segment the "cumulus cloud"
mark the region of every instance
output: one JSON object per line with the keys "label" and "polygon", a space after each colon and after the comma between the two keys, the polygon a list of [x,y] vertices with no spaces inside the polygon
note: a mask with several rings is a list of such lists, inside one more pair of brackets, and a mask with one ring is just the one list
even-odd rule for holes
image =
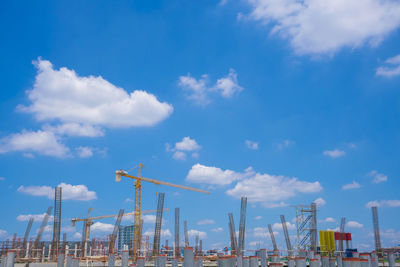
{"label": "cumulus cloud", "polygon": [[205,232],[193,229],[189,229],[191,230],[188,230],[188,236],[190,237],[194,237],[199,236],[200,239],[204,239],[207,238],[207,233]]}
{"label": "cumulus cloud", "polygon": [[11,134],[7,136],[0,139],[0,154],[5,153],[16,151],[24,151],[33,152],[37,153],[41,155],[52,156],[61,158],[66,157],[70,155],[70,151],[60,140],[54,133],[40,130],[36,131],[30,131],[24,130],[20,133]]}
{"label": "cumulus cloud", "polygon": [[388,59],[385,61],[386,65],[387,66],[382,66],[377,69],[376,71],[376,75],[390,78],[391,77],[400,75],[400,54]]}
{"label": "cumulus cloud", "polygon": [[243,89],[238,83],[236,70],[230,69],[228,75],[217,80],[214,86],[209,86],[209,80],[208,75],[202,75],[201,78],[197,79],[189,75],[185,76],[179,76],[179,86],[186,92],[187,98],[191,100],[195,103],[199,105],[206,105],[211,102],[210,93],[214,92],[219,94],[225,98],[229,98],[243,90]]}
{"label": "cumulus cloud", "polygon": [[362,228],[363,226],[364,225],[356,221],[350,221],[346,223],[346,227],[351,228]]}
{"label": "cumulus cloud", "polygon": [[214,224],[217,223],[213,220],[211,219],[203,219],[205,220],[201,220],[196,223],[199,225],[203,225]]}
{"label": "cumulus cloud", "polygon": [[[283,230],[282,225],[282,223],[275,223],[272,225],[272,229],[274,230],[281,231]],[[287,229],[290,230],[296,230],[296,225],[289,222],[286,222]]]}
{"label": "cumulus cloud", "polygon": [[231,170],[222,170],[221,168],[205,166],[198,163],[193,165],[188,174],[186,178],[187,181],[197,183],[201,183],[215,185],[228,185],[235,181],[240,179],[244,176],[242,173],[238,173]]}
{"label": "cumulus cloud", "polygon": [[258,142],[250,141],[251,140],[246,140],[245,143],[246,147],[253,150],[258,150],[259,145]]}
{"label": "cumulus cloud", "polygon": [[223,230],[223,228],[221,227],[217,227],[219,228],[214,228],[210,231],[215,232],[222,232]]}
{"label": "cumulus cloud", "polygon": [[325,205],[326,203],[326,201],[322,198],[316,198],[318,199],[314,200],[314,203],[318,204],[316,205],[320,207]]}
{"label": "cumulus cloud", "polygon": [[276,147],[280,150],[282,150],[288,148],[294,144],[294,141],[287,139],[286,139],[281,142],[276,144]]}
{"label": "cumulus cloud", "polygon": [[7,236],[8,234],[8,232],[4,230],[0,229],[0,238],[3,238]]}
{"label": "cumulus cloud", "polygon": [[335,223],[336,221],[337,220],[331,217],[328,217],[322,220],[319,221],[322,223]]}
{"label": "cumulus cloud", "polygon": [[92,148],[88,147],[81,146],[76,148],[78,154],[80,158],[88,158],[93,156],[93,152]]}
{"label": "cumulus cloud", "polygon": [[361,186],[358,182],[354,181],[352,183],[343,185],[342,188],[343,190],[356,189],[361,187]]}
{"label": "cumulus cloud", "polygon": [[98,232],[107,232],[109,233],[113,231],[114,227],[114,225],[105,223],[97,222],[95,222],[91,227],[91,231]]}
{"label": "cumulus cloud", "polygon": [[[72,200],[87,201],[97,199],[96,191],[89,191],[86,185],[73,185],[64,183],[60,183],[57,187],[62,187],[62,194],[63,200]],[[19,192],[34,196],[43,196],[49,199],[54,199],[54,191],[55,189],[50,186],[21,186],[16,190]]]}
{"label": "cumulus cloud", "polygon": [[[17,221],[28,221],[32,218],[33,218],[35,222],[39,222],[43,221],[43,220],[46,215],[46,213],[42,213],[44,214],[22,214],[17,216]],[[55,216],[49,216],[48,222],[49,221],[53,221],[54,217]]]}
{"label": "cumulus cloud", "polygon": [[65,123],[56,126],[52,126],[48,124],[46,124],[42,127],[45,131],[50,132],[52,132],[59,135],[76,136],[85,137],[95,137],[104,136],[104,131],[99,127],[87,124],[71,123]]}
{"label": "cumulus cloud", "polygon": [[[161,237],[172,237],[172,235],[169,229],[164,229],[166,230],[161,230]],[[142,235],[153,236],[154,236],[154,230],[149,229]]]}
{"label": "cumulus cloud", "polygon": [[373,178],[372,182],[376,184],[380,183],[385,182],[389,179],[388,178],[385,174],[379,173],[375,170],[374,170],[369,173],[368,172],[368,176],[373,177]]}
{"label": "cumulus cloud", "polygon": [[343,0],[329,1],[325,1],[307,0],[303,1],[295,0],[247,0],[252,9],[249,17],[260,22],[264,25],[272,25],[271,34],[278,34],[283,38],[289,40],[291,45],[297,54],[328,54],[330,55],[345,47],[352,48],[356,48],[368,43],[372,46],[376,46],[390,33],[397,29],[400,24],[400,2],[393,0],[369,0],[347,1]]}
{"label": "cumulus cloud", "polygon": [[186,152],[193,152],[191,157],[195,158],[199,156],[198,152],[193,151],[197,151],[201,149],[201,147],[197,142],[196,140],[191,138],[188,136],[182,139],[182,141],[176,143],[174,147],[172,149],[170,144],[168,142],[166,145],[166,151],[170,151],[174,152],[173,157],[174,159],[181,160],[186,160],[187,156]]}
{"label": "cumulus cloud", "polygon": [[59,69],[54,69],[51,61],[39,59],[33,63],[38,70],[33,89],[27,92],[29,100],[33,103],[27,106],[19,106],[19,110],[26,112],[32,113],[38,121],[60,121],[63,123],[76,123],[86,125],[112,127],[120,127],[151,126],[156,124],[170,116],[173,110],[170,104],[163,102],[159,102],[155,96],[144,91],[136,90],[129,94],[123,89],[116,86],[107,81],[100,76],[81,77],[73,70],[63,67]]}
{"label": "cumulus cloud", "polygon": [[379,200],[373,200],[375,201],[371,201],[366,204],[366,207],[369,208],[376,206],[377,207],[400,207],[400,200],[383,200],[377,201]]}
{"label": "cumulus cloud", "polygon": [[259,227],[254,227],[252,233],[254,237],[257,237],[264,238],[269,237],[269,231],[268,233],[267,228]]}
{"label": "cumulus cloud", "polygon": [[333,149],[335,150],[329,150],[323,151],[323,155],[328,156],[332,158],[338,158],[344,156],[346,154],[345,151],[337,149]]}
{"label": "cumulus cloud", "polygon": [[321,191],[322,187],[318,181],[314,182],[301,181],[297,178],[293,178],[280,175],[275,175],[256,173],[251,169],[240,176],[235,175],[240,179],[233,188],[226,191],[226,194],[239,199],[242,196],[247,196],[249,202],[259,202],[265,207],[270,208],[286,206],[287,204],[282,201],[286,200],[300,194],[316,193]]}
{"label": "cumulus cloud", "polygon": [[181,151],[176,151],[175,153],[174,151],[173,157],[174,159],[179,160],[186,160],[186,153],[185,153]]}
{"label": "cumulus cloud", "polygon": [[257,216],[253,218],[256,220],[260,220],[264,217],[260,216]]}

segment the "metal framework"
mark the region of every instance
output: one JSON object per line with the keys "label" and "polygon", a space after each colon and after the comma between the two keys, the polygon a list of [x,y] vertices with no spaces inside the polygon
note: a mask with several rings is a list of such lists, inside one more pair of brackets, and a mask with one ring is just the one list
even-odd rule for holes
{"label": "metal framework", "polygon": [[157,212],[156,216],[155,229],[154,233],[153,252],[153,256],[155,256],[159,255],[160,251],[161,228],[162,224],[162,220],[164,201],[165,193],[159,193],[158,196]]}
{"label": "metal framework", "polygon": [[189,242],[188,233],[187,221],[184,221],[184,231],[185,243],[185,247],[188,247],[189,246]]}
{"label": "metal framework", "polygon": [[35,241],[34,246],[34,257],[37,257],[39,248],[40,248],[40,243],[41,237],[44,231],[46,226],[51,212],[53,208],[53,207],[50,206],[47,211],[44,217],[40,228]]}
{"label": "metal framework", "polygon": [[[343,234],[345,229],[345,225],[346,219],[347,218],[343,217],[341,219],[340,229],[340,233]],[[340,252],[344,251],[344,241],[342,237],[339,241],[339,248],[338,248]]]}
{"label": "metal framework", "polygon": [[235,227],[233,215],[234,214],[230,213],[228,214],[229,220],[229,226],[231,242],[232,255],[236,255],[237,253],[237,240]]}
{"label": "metal framework", "polygon": [[60,244],[60,237],[61,221],[61,217],[62,197],[62,187],[56,187],[55,190],[54,210],[54,214],[53,235],[52,246],[53,252],[51,253],[52,257],[50,258],[54,259],[56,257]]}
{"label": "metal framework", "polygon": [[180,214],[180,210],[179,208],[175,208],[175,249],[175,257],[179,257],[180,256],[179,243],[179,228]]}
{"label": "metal framework", "polygon": [[32,225],[34,221],[34,219],[32,216],[29,220],[25,233],[22,245],[22,251],[21,249],[20,257],[24,257],[25,256],[26,248],[29,236],[30,230],[31,232]]}
{"label": "metal framework", "polygon": [[296,210],[296,225],[297,231],[296,246],[297,250],[302,250],[300,249],[316,251],[318,244],[317,219],[317,213],[316,204],[312,203],[311,205],[299,205],[295,206]]}
{"label": "metal framework", "polygon": [[113,253],[114,251],[115,242],[117,237],[118,230],[120,226],[120,223],[122,219],[124,212],[124,211],[122,208],[119,212],[117,219],[115,223],[113,232],[111,236],[110,237],[109,249],[109,253]]}
{"label": "metal framework", "polygon": [[288,231],[286,221],[284,215],[280,215],[280,217],[284,234],[288,252],[288,256],[293,256],[293,252],[292,248]]}
{"label": "metal framework", "polygon": [[372,213],[374,232],[375,244],[376,252],[378,252],[382,249],[381,248],[380,231],[379,228],[378,211],[376,206],[372,207]]}
{"label": "metal framework", "polygon": [[274,251],[278,251],[278,250],[276,242],[272,228],[270,224],[268,224],[268,227],[270,236],[273,246]]}
{"label": "metal framework", "polygon": [[245,241],[245,229],[246,215],[247,201],[247,197],[242,197],[241,200],[240,222],[239,229],[238,251],[239,255],[243,256],[243,254],[245,246],[244,247]]}

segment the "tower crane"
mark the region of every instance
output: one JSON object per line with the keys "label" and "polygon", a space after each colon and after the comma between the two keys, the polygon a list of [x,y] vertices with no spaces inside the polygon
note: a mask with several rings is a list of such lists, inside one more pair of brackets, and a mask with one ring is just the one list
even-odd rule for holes
{"label": "tower crane", "polygon": [[154,179],[142,177],[141,174],[141,169],[145,166],[139,162],[138,169],[138,176],[129,175],[127,171],[122,170],[118,170],[115,172],[116,178],[115,177],[116,182],[120,182],[122,176],[127,178],[134,179],[135,195],[135,201],[134,205],[135,209],[134,208],[135,213],[134,218],[134,232],[133,253],[133,259],[136,260],[137,252],[140,248],[140,237],[141,217],[142,187],[141,182],[143,181],[150,182],[157,185],[164,185],[183,189],[203,193],[210,194],[210,192],[203,190],[181,185],[174,184]]}
{"label": "tower crane", "polygon": [[[86,218],[74,218],[71,220],[72,224],[72,226],[75,226],[76,222],[82,221],[84,224],[82,239],[82,242],[85,243],[90,240],[90,230],[94,220],[109,218],[118,217],[119,214],[107,215],[92,217],[90,217],[90,214],[93,209],[94,208],[89,208],[88,213],[88,217]],[[156,210],[145,210],[141,212],[145,214],[148,213],[153,213],[158,211]],[[124,213],[123,216],[128,216],[135,215],[135,211],[127,213]],[[164,209],[164,211],[169,211],[168,209]]]}

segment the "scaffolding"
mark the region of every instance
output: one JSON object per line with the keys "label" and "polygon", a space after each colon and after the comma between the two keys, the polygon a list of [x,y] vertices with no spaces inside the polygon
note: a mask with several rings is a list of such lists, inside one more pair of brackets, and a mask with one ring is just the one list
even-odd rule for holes
{"label": "scaffolding", "polygon": [[153,256],[156,256],[160,254],[160,246],[161,232],[162,220],[164,201],[165,193],[159,193],[158,200],[157,210],[155,228],[154,234],[153,251]]}
{"label": "scaffolding", "polygon": [[317,214],[316,203],[312,203],[311,205],[299,205],[295,206],[296,210],[296,224],[297,232],[296,243],[296,247],[298,251],[302,250],[306,250],[317,251],[318,242],[317,221]]}

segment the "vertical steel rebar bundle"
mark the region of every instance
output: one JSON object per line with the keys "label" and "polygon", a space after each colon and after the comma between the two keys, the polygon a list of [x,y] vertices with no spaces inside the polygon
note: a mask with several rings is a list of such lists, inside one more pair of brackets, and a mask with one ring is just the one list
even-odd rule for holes
{"label": "vertical steel rebar bundle", "polygon": [[288,256],[293,256],[293,252],[292,248],[288,231],[286,221],[284,215],[280,215],[280,217],[284,234],[288,252]]}
{"label": "vertical steel rebar bundle", "polygon": [[317,204],[313,202],[311,205],[311,212],[312,216],[310,224],[311,226],[310,230],[311,244],[311,250],[313,251],[317,251],[318,243],[317,221]]}
{"label": "vertical steel rebar bundle", "polygon": [[237,240],[235,227],[233,215],[232,213],[228,213],[229,223],[229,227],[231,243],[232,254],[235,255],[237,254]]}
{"label": "vertical steel rebar bundle", "polygon": [[268,224],[268,227],[270,236],[273,246],[274,251],[277,251],[278,250],[276,242],[272,228],[270,224]]}
{"label": "vertical steel rebar bundle", "polygon": [[55,190],[54,212],[54,214],[53,233],[52,248],[53,252],[49,252],[51,256],[52,259],[55,259],[58,250],[60,245],[60,238],[61,220],[61,216],[62,196],[62,188],[60,187],[56,187]]}
{"label": "vertical steel rebar bundle", "polygon": [[25,233],[22,245],[22,249],[20,253],[20,256],[21,258],[25,256],[26,252],[26,249],[27,243],[32,226],[33,222],[34,222],[34,218],[32,216],[29,220]]}
{"label": "vertical steel rebar bundle", "polygon": [[180,214],[180,210],[179,208],[175,208],[175,257],[179,257],[180,256],[179,243],[179,226]]}
{"label": "vertical steel rebar bundle", "polygon": [[41,248],[40,243],[41,237],[44,231],[46,226],[51,212],[53,208],[54,207],[49,207],[44,217],[40,228],[34,244],[33,256],[36,257],[38,256],[38,253]]}
{"label": "vertical steel rebar bundle", "polygon": [[247,197],[242,197],[241,200],[240,222],[239,229],[239,233],[238,252],[240,254],[237,254],[241,256],[243,255],[245,240],[245,227],[246,215],[247,201]]}
{"label": "vertical steel rebar bundle", "polygon": [[380,235],[379,224],[377,207],[375,206],[373,207],[372,208],[372,213],[374,232],[375,244],[376,252],[378,253],[381,249],[381,244]]}
{"label": "vertical steel rebar bundle", "polygon": [[339,241],[339,251],[343,252],[344,250],[344,244],[342,236],[344,232],[345,228],[345,224],[346,218],[344,217],[341,218],[340,233],[341,237]]}
{"label": "vertical steel rebar bundle", "polygon": [[184,221],[184,231],[185,243],[185,247],[188,247],[189,246],[189,242],[188,233],[187,221]]}
{"label": "vertical steel rebar bundle", "polygon": [[122,209],[120,209],[117,219],[115,223],[113,232],[111,236],[110,237],[109,250],[109,254],[110,254],[114,253],[114,249],[115,243],[117,236],[117,235],[120,225],[124,212],[124,210]]}
{"label": "vertical steel rebar bundle", "polygon": [[162,220],[164,201],[165,193],[159,193],[158,199],[157,210],[156,218],[154,235],[153,250],[153,256],[158,256],[160,252],[160,246],[161,232]]}

